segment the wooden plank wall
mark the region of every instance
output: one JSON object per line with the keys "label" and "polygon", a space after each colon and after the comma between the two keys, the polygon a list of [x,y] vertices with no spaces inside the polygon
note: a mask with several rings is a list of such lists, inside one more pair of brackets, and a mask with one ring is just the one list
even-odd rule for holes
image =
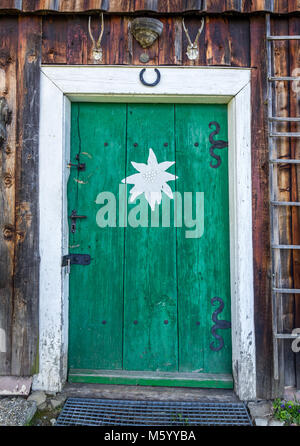
{"label": "wooden plank wall", "polygon": [[[41,16],[0,17],[0,38],[0,66],[6,74],[3,92],[13,111],[13,119],[9,129],[9,137],[6,151],[2,151],[1,177],[10,172],[13,181],[9,188],[0,185],[2,195],[0,221],[2,233],[8,235],[0,237],[0,261],[5,267],[0,278],[0,291],[6,310],[0,322],[7,332],[7,351],[4,362],[0,361],[0,374],[31,374],[37,355],[38,293],[38,267],[37,200],[38,180],[37,175],[38,149],[38,69],[40,61],[45,64],[93,64],[91,43],[88,33],[88,15],[53,15],[49,14]],[[279,392],[273,381],[270,275],[270,253],[267,131],[267,86],[265,34],[265,15],[209,15],[207,17],[205,28],[200,38],[200,49],[198,61],[189,61],[186,55],[187,38],[182,30],[181,18],[177,16],[159,16],[164,25],[164,33],[148,51],[150,58],[149,65],[196,65],[252,67],[252,157],[255,314],[258,386],[258,397],[270,398]],[[106,15],[103,39],[103,64],[132,64],[141,65],[139,58],[142,50],[136,41],[130,37],[128,30],[132,16]],[[281,198],[298,199],[300,193],[299,170],[285,168],[280,170]],[[283,242],[300,244],[299,223],[300,215],[297,210],[284,214],[281,219]],[[289,45],[288,57],[279,52],[276,56],[276,70],[282,74],[285,69],[291,73],[299,64],[299,44],[294,42]],[[300,287],[300,259],[296,254],[286,253],[287,283]],[[283,92],[280,97],[282,113],[299,113],[299,95],[279,85]],[[292,16],[273,20],[273,31],[297,33],[300,26],[300,18]],[[291,301],[286,303],[285,327],[300,326],[299,303],[292,297]],[[286,348],[286,380],[291,386],[300,383],[295,371],[295,357]],[[188,15],[185,20],[193,41],[199,26],[199,18],[195,15]],[[294,154],[300,158],[300,147],[294,141],[288,148],[282,143],[279,147],[281,156]],[[95,15],[91,24],[95,37],[99,31],[99,19]],[[297,306],[298,321],[292,321],[291,311]],[[19,51],[19,65],[15,64],[17,51]],[[287,11],[292,3],[285,2]],[[232,9],[238,2],[231,1]]]}
{"label": "wooden plank wall", "polygon": [[38,334],[39,255],[38,246],[38,136],[39,114],[39,68],[41,60],[41,19],[37,17],[9,17],[1,16],[0,21],[0,96],[6,99],[12,115],[11,124],[7,126],[8,139],[0,151],[0,304],[0,324],[2,340],[0,354],[0,375],[31,375],[36,369]]}
{"label": "wooden plank wall", "polygon": [[145,12],[165,14],[168,13],[172,14],[176,13],[189,12],[223,13],[227,12],[248,13],[261,12],[288,13],[299,12],[300,8],[299,0],[1,0],[0,11],[32,13],[51,12],[69,13],[92,12],[101,10],[112,14],[136,13]]}

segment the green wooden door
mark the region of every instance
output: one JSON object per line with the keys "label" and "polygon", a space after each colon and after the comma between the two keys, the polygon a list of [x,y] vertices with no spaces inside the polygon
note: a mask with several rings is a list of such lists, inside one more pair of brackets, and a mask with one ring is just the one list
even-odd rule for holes
{"label": "green wooden door", "polygon": [[[73,103],[71,130],[71,164],[85,163],[85,171],[72,166],[68,186],[68,215],[74,210],[87,218],[76,220],[75,232],[70,229],[70,253],[90,254],[92,260],[89,266],[72,265],[70,277],[69,324],[69,381],[109,382],[136,384],[232,387],[231,367],[229,226],[228,156],[227,139],[227,109],[225,105],[165,104],[107,104]],[[167,183],[162,190],[161,203],[151,207],[146,193],[140,193],[134,202],[130,201],[132,187],[130,176],[138,174],[152,183],[162,168],[167,174]],[[155,163],[154,177],[146,178],[145,172],[155,156],[159,167]]]}

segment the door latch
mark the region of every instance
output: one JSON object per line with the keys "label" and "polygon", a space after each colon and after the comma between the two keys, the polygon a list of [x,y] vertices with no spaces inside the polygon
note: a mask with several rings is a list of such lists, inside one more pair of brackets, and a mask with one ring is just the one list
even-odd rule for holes
{"label": "door latch", "polygon": [[72,210],[72,212],[69,218],[71,219],[71,232],[74,233],[76,232],[76,220],[79,219],[83,219],[87,218],[86,216],[82,215],[77,215],[77,211],[76,210]]}

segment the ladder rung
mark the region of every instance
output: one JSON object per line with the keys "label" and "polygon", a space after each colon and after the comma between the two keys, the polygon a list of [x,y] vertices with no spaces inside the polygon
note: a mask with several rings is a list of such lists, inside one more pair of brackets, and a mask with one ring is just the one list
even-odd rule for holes
{"label": "ladder rung", "polygon": [[280,122],[300,122],[300,117],[273,117],[274,116],[267,118],[271,121]]}
{"label": "ladder rung", "polygon": [[300,77],[292,76],[283,76],[279,77],[275,76],[272,76],[267,79],[270,81],[300,81]]}
{"label": "ladder rung", "polygon": [[269,161],[271,162],[269,163],[278,164],[300,164],[300,160],[286,159],[273,159]]}
{"label": "ladder rung", "polygon": [[273,132],[275,133],[270,133],[270,136],[273,137],[300,137],[300,132]]}
{"label": "ladder rung", "polygon": [[278,249],[282,250],[286,249],[289,250],[287,249],[294,250],[300,250],[300,245],[274,245],[276,244],[272,245],[273,250],[274,249]]}
{"label": "ladder rung", "polygon": [[291,206],[291,207],[295,206],[299,207],[300,206],[300,202],[287,202],[275,201],[271,201],[271,205],[276,206]]}
{"label": "ladder rung", "polygon": [[300,294],[300,289],[289,289],[273,288],[273,292],[280,294]]}
{"label": "ladder rung", "polygon": [[300,36],[298,35],[291,35],[283,36],[285,35],[280,36],[276,35],[269,35],[271,36],[267,36],[267,40],[296,40],[300,40]]}
{"label": "ladder rung", "polygon": [[278,334],[274,334],[274,337],[277,339],[298,339],[296,338],[300,337],[300,334],[282,334],[276,333]]}

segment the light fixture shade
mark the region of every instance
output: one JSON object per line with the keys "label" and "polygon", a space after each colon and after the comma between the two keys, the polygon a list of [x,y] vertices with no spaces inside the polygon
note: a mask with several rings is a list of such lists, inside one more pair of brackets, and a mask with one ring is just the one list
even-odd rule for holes
{"label": "light fixture shade", "polygon": [[131,31],[133,35],[143,48],[149,48],[161,34],[163,29],[163,23],[159,20],[147,17],[143,17],[134,19],[131,25]]}

